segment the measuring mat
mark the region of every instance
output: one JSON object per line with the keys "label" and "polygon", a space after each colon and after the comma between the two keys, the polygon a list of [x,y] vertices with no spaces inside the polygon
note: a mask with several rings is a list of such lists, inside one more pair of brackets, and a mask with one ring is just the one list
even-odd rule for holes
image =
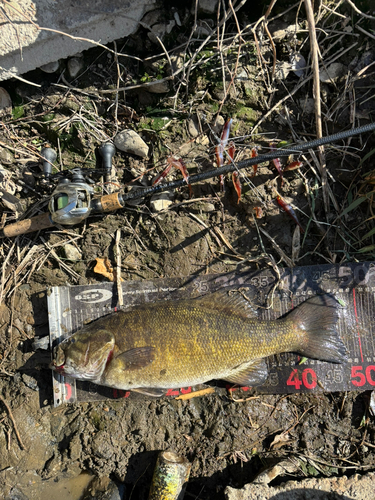
{"label": "measuring mat", "polygon": [[[341,264],[339,265],[308,266],[280,270],[281,275],[277,276],[273,270],[217,275],[192,276],[185,278],[170,278],[147,281],[131,281],[122,283],[124,309],[145,303],[166,300],[175,300],[196,297],[224,288],[237,290],[249,299],[259,319],[270,320],[282,316],[308,298],[316,294],[330,293],[340,302],[338,330],[347,350],[348,364],[341,365],[315,360],[302,360],[299,355],[288,353],[267,358],[269,376],[265,384],[256,388],[259,394],[282,394],[302,392],[365,390],[375,387],[375,262]],[[112,283],[101,283],[96,285],[51,288],[48,298],[50,341],[51,349],[65,338],[78,330],[85,324],[117,310],[117,285]],[[65,377],[52,371],[54,406],[67,402],[79,402],[132,397],[145,397],[139,394],[105,387]],[[202,385],[194,388],[170,388],[165,395],[175,397],[207,386]],[[221,394],[226,391],[241,390],[219,381],[215,390]],[[242,391],[249,391],[249,387],[242,387]],[[273,307],[266,307],[270,302]]]}

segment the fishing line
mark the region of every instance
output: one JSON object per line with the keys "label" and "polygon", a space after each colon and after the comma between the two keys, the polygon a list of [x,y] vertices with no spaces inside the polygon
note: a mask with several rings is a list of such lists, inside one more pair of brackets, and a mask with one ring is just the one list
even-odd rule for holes
{"label": "fishing line", "polygon": [[[239,162],[233,162],[206,172],[193,175],[189,177],[189,184],[194,184],[210,178],[216,177],[231,172],[249,167],[258,164],[268,162],[281,156],[288,156],[292,153],[298,153],[337,141],[342,140],[357,135],[375,130],[375,122],[361,127],[354,128],[307,142],[302,143],[262,155]],[[153,186],[142,189],[133,190],[128,193],[122,194],[121,198],[123,202],[144,197],[148,195],[172,189],[186,185],[185,179],[179,179],[165,184]]]}

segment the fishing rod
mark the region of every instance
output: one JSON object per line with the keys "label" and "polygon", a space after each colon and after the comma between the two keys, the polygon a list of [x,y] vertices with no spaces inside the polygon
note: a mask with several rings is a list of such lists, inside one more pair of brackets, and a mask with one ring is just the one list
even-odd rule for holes
{"label": "fishing rod", "polygon": [[[367,125],[331,135],[311,141],[302,143],[283,149],[278,149],[267,154],[258,156],[239,162],[232,161],[232,162],[209,171],[193,175],[189,177],[189,184],[194,184],[204,180],[249,167],[258,164],[270,161],[281,156],[288,156],[292,153],[298,153],[344,139],[374,130],[375,130],[375,123]],[[159,192],[183,186],[186,182],[185,179],[179,179],[165,184],[148,187],[121,195],[124,202]]]}
{"label": "fishing rod", "polygon": [[[92,187],[87,185],[77,169],[73,169],[73,180],[61,179],[49,202],[49,212],[8,225],[0,232],[0,237],[11,237],[32,232],[51,227],[57,224],[68,225],[74,225],[84,220],[93,213],[108,213],[124,207],[127,201],[143,198],[156,193],[173,189],[189,184],[193,184],[231,172],[237,171],[258,164],[268,162],[282,156],[288,156],[292,153],[299,153],[357,135],[375,130],[375,123],[365,125],[310,141],[301,143],[239,162],[232,162],[208,171],[193,175],[187,179],[179,179],[171,182],[133,190],[127,193],[114,193],[96,198],[92,198],[93,192]],[[109,169],[110,161],[114,153],[114,146],[107,143],[108,152],[107,169]]]}

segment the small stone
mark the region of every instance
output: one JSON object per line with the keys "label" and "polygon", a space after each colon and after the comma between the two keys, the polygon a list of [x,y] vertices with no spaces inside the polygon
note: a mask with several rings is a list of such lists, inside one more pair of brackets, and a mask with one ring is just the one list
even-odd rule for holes
{"label": "small stone", "polygon": [[285,80],[288,76],[291,69],[291,65],[289,62],[283,61],[284,62],[279,62],[276,64],[275,71],[275,76],[277,80],[282,81],[280,80]]}
{"label": "small stone", "polygon": [[156,81],[149,84],[144,89],[151,93],[156,93],[158,94],[170,92],[168,81]]}
{"label": "small stone", "polygon": [[305,97],[307,98],[300,99],[299,98],[298,103],[304,114],[310,114],[314,113],[315,107],[315,101],[313,98]]}
{"label": "small stone", "polygon": [[215,205],[209,202],[196,202],[190,204],[190,210],[194,213],[202,213],[200,214],[206,213],[210,213],[215,211]]}
{"label": "small stone", "polygon": [[32,347],[34,351],[40,349],[44,350],[48,350],[50,347],[50,342],[49,335],[47,335],[43,337],[34,338],[34,340],[32,346]]}
{"label": "small stone", "polygon": [[71,78],[75,78],[81,71],[83,67],[83,61],[81,57],[73,57],[68,60],[67,67],[69,74]]}
{"label": "small stone", "polygon": [[152,25],[152,31],[148,32],[147,35],[150,40],[151,41],[156,44],[160,43],[158,39],[158,38],[162,40],[165,36],[165,35],[170,33],[175,25],[176,25],[176,21],[175,20],[171,20],[167,23],[159,23]]}
{"label": "small stone", "polygon": [[2,326],[10,321],[10,312],[8,308],[7,308],[5,304],[0,304],[0,325]]}
{"label": "small stone", "polygon": [[210,143],[210,141],[207,135],[205,134],[204,134],[198,138],[197,139],[197,144],[204,146],[208,146]]}
{"label": "small stone", "polygon": [[193,119],[189,119],[187,122],[188,129],[189,133],[192,137],[196,137],[199,135],[199,131],[195,122]]}
{"label": "small stone", "polygon": [[138,270],[140,266],[140,264],[137,258],[132,254],[128,254],[124,260],[123,259],[122,265],[126,268],[132,270]]}
{"label": "small stone", "polygon": [[12,102],[11,98],[9,94],[4,88],[0,87],[0,112],[5,111],[3,112],[9,113],[11,110],[12,106]]}
{"label": "small stone", "polygon": [[22,379],[26,386],[35,391],[39,391],[39,388],[36,380],[32,377],[24,373],[23,375],[22,373]]}
{"label": "small stone", "polygon": [[35,325],[35,320],[33,315],[28,315],[26,318],[26,322],[30,325]]}
{"label": "small stone", "polygon": [[184,56],[181,52],[180,54],[171,55],[170,59],[171,59],[172,66],[172,70],[175,71],[176,71],[182,68],[184,64]]}
{"label": "small stone", "polygon": [[212,14],[216,12],[217,10],[218,0],[199,0],[199,2],[198,7],[200,11],[208,14]]}
{"label": "small stone", "polygon": [[248,74],[244,68],[241,68],[237,73],[235,78],[239,81],[247,81],[249,79],[249,75]]}
{"label": "small stone", "polygon": [[147,145],[137,133],[131,129],[127,129],[117,134],[114,140],[115,146],[120,150],[143,158],[147,157],[149,149]]}
{"label": "small stone", "polygon": [[80,438],[78,434],[75,434],[71,440],[70,439],[69,447],[69,451],[70,459],[75,461],[80,459],[82,451],[82,446]]}
{"label": "small stone", "polygon": [[300,78],[300,77],[304,76],[307,64],[305,59],[302,54],[298,53],[295,53],[290,56],[289,61],[291,64],[291,69],[296,75],[296,76]]}
{"label": "small stone", "polygon": [[207,202],[203,202],[200,204],[200,208],[202,212],[207,212],[205,213],[213,212],[216,210],[215,205],[211,203]]}
{"label": "small stone", "polygon": [[78,249],[73,245],[68,243],[69,244],[65,244],[63,248],[67,259],[71,261],[77,261],[81,260],[82,256],[80,250]]}
{"label": "small stone", "polygon": [[282,41],[283,39],[288,38],[288,39],[292,37],[298,32],[299,28],[297,24],[287,25],[286,23],[282,22],[276,22],[269,26],[274,42],[278,43]]}
{"label": "small stone", "polygon": [[198,24],[197,27],[194,32],[193,35],[199,39],[201,39],[211,35],[212,34],[212,30],[206,25],[204,25]]}
{"label": "small stone", "polygon": [[168,191],[164,191],[166,192],[158,193],[156,194],[151,197],[150,202],[150,208],[155,212],[161,211],[168,208],[173,202],[171,199],[173,197],[173,193]]}
{"label": "small stone", "polygon": [[0,188],[4,190],[4,191],[13,195],[14,195],[17,189],[17,187],[15,183],[10,179],[12,175],[10,171],[4,168],[0,165]]}
{"label": "small stone", "polygon": [[176,22],[176,23],[180,28],[182,25],[182,24],[181,20],[177,11],[175,12],[174,13],[174,18]]}
{"label": "small stone", "polygon": [[0,148],[0,162],[7,164],[8,164],[12,163],[13,159],[13,157],[11,153],[5,148]]}
{"label": "small stone", "polygon": [[43,72],[51,74],[57,72],[59,68],[60,65],[59,60],[53,62],[40,66],[40,68]]}
{"label": "small stone", "polygon": [[347,67],[341,63],[332,63],[332,64],[327,67],[328,68],[320,70],[319,78],[321,82],[328,83],[336,82],[347,74]]}
{"label": "small stone", "polygon": [[154,25],[158,23],[163,17],[163,12],[161,9],[158,9],[147,12],[142,19],[142,22],[152,27]]}

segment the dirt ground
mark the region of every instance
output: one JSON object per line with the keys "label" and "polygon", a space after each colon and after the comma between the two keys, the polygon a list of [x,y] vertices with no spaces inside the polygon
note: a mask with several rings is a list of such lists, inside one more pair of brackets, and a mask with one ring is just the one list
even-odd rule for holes
{"label": "dirt ground", "polygon": [[[223,499],[226,486],[239,488],[253,480],[263,469],[287,459],[294,466],[288,477],[301,478],[340,476],[375,470],[375,426],[369,412],[370,392],[331,393],[263,396],[237,401],[227,395],[214,394],[186,401],[138,397],[53,407],[49,351],[33,350],[34,340],[48,335],[47,295],[50,287],[101,283],[109,280],[93,271],[97,258],[107,257],[114,267],[120,251],[122,278],[130,281],[259,269],[272,261],[281,267],[374,260],[372,153],[375,139],[369,134],[330,145],[325,151],[328,176],[321,170],[318,150],[281,160],[282,166],[301,159],[302,168],[286,171],[282,180],[273,164],[259,164],[255,177],[253,168],[245,169],[239,202],[230,175],[224,179],[225,189],[221,191],[217,177],[192,186],[191,195],[187,186],[171,192],[172,203],[160,211],[153,210],[149,197],[114,213],[93,215],[80,225],[60,226],[1,240],[0,341],[0,498],[30,500],[60,496],[53,487],[84,472],[126,484],[126,498],[147,498],[157,452],[170,448],[193,462],[186,498]],[[190,175],[215,168],[215,146],[227,118],[234,118],[230,138],[234,142],[238,161],[250,158],[255,147],[260,155],[274,148],[316,137],[310,47],[304,9],[280,0],[265,19],[256,24],[268,7],[247,2],[235,13],[228,7],[228,19],[198,9],[197,18],[189,1],[171,9],[168,1],[144,22],[160,34],[163,48],[144,25],[133,37],[110,44],[108,51],[95,47],[82,54],[82,73],[72,79],[63,60],[57,73],[47,74],[39,70],[23,76],[39,88],[14,80],[3,85],[12,98],[12,109],[4,112],[1,120],[0,164],[11,174],[8,186],[22,204],[22,216],[27,219],[45,211],[55,182],[43,187],[38,162],[41,148],[50,144],[58,153],[54,171],[76,167],[95,169],[101,162],[95,148],[127,128],[135,130],[150,149],[147,158],[118,151],[112,160],[117,176],[110,184],[92,174],[97,195],[120,189],[126,193],[134,183],[150,185],[154,176],[165,168],[168,154],[184,160]],[[372,74],[375,51],[363,31],[373,33],[375,19],[361,16],[348,5],[325,2],[314,12],[323,67],[339,64],[329,78],[321,76],[321,93],[323,136],[370,122],[375,108]],[[294,207],[304,234],[276,202],[277,193]],[[15,222],[20,214],[4,202],[2,226]],[[303,54],[308,69],[290,66],[290,54]],[[80,252],[74,261],[66,253],[67,243]],[[160,79],[162,87],[157,94],[148,83]],[[181,172],[172,170],[166,180],[180,178]],[[121,229],[121,240],[116,245],[116,232]],[[273,439],[287,431],[277,445]]]}

